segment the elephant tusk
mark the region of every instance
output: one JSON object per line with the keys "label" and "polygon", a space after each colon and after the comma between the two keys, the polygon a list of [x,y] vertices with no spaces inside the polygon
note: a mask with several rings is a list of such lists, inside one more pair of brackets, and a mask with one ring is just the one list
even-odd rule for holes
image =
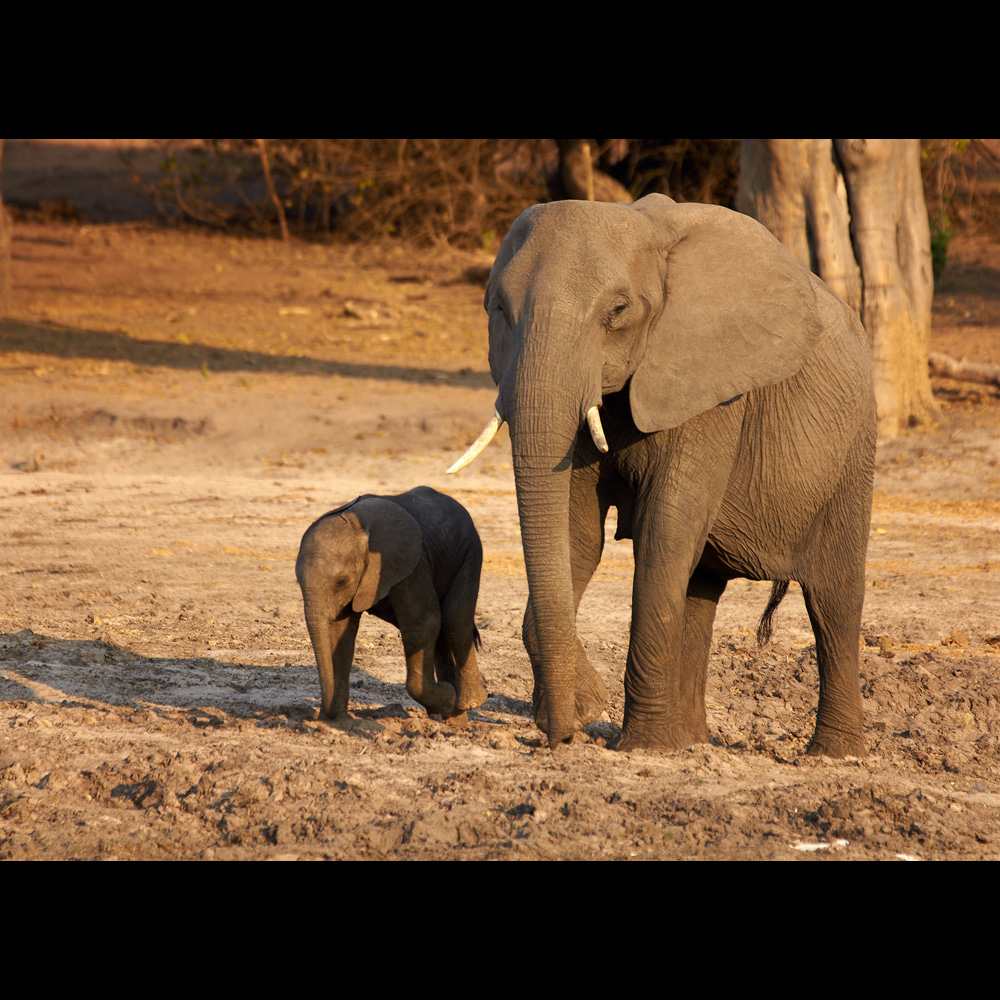
{"label": "elephant tusk", "polygon": [[587,412],[587,420],[589,429],[595,445],[600,452],[605,453],[609,452],[609,446],[605,436],[599,414],[599,410],[598,406],[594,405]]}
{"label": "elephant tusk", "polygon": [[493,439],[504,420],[496,410],[492,418],[478,437],[462,457],[458,460],[447,470],[447,474],[453,474],[471,464]]}

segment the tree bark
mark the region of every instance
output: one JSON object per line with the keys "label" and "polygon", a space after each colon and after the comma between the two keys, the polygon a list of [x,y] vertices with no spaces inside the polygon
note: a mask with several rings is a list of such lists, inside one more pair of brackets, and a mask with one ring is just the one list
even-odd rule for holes
{"label": "tree bark", "polygon": [[608,202],[632,202],[631,195],[620,183],[594,165],[595,145],[588,139],[556,139],[560,154],[560,176],[567,196],[572,199]]}
{"label": "tree bark", "polygon": [[[6,317],[12,311],[12,297],[11,259],[12,255],[11,244],[11,227],[4,208],[1,193],[0,196],[0,318]],[[2,165],[3,139],[0,139],[0,180],[2,180]]]}
{"label": "tree bark", "polygon": [[930,388],[927,365],[933,285],[929,227],[921,183],[919,140],[825,139],[764,139],[743,141],[738,209],[756,218],[793,251],[801,263],[814,271],[857,311],[870,337],[880,436],[890,438],[910,426],[931,423],[938,412]]}

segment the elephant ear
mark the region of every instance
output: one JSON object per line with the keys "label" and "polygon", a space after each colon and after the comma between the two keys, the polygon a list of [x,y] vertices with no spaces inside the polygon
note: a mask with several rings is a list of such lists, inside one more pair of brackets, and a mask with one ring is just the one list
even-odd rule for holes
{"label": "elephant ear", "polygon": [[353,505],[352,510],[368,538],[368,548],[365,567],[351,607],[357,612],[366,611],[386,596],[389,590],[413,572],[421,557],[423,536],[417,521],[402,508],[388,500],[378,497],[363,497]]}
{"label": "elephant ear", "polygon": [[666,284],[663,310],[650,328],[646,349],[630,384],[630,403],[636,427],[646,433],[676,427],[692,417],[755,388],[779,382],[795,374],[813,349],[821,328],[811,273],[799,265],[792,254],[757,221],[719,206],[676,203],[662,195],[652,195],[641,200],[633,207],[644,214],[662,236],[661,251],[666,255]]}

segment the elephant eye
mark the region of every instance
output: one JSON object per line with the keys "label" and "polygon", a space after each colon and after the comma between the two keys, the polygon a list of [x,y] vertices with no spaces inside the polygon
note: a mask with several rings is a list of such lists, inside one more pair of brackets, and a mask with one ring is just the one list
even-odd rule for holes
{"label": "elephant eye", "polygon": [[509,313],[503,301],[498,299],[493,307],[493,314],[497,316],[498,319],[511,326]]}
{"label": "elephant eye", "polygon": [[615,303],[608,315],[605,326],[609,329],[613,329],[621,325],[630,303],[626,300],[622,300]]}

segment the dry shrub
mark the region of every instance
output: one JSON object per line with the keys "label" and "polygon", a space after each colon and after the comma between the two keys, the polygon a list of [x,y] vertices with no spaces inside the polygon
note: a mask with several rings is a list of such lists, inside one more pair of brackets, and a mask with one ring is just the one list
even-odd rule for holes
{"label": "dry shrub", "polygon": [[276,222],[301,236],[337,233],[348,237],[399,236],[414,242],[494,249],[522,209],[548,197],[547,178],[553,167],[552,140],[492,139],[281,139],[251,140],[204,140],[197,148],[178,140],[166,145],[158,185],[145,187],[155,197],[163,215],[219,226],[247,224],[260,231],[273,231]]}
{"label": "dry shrub", "polygon": [[1000,199],[997,195],[1000,177],[1000,139],[921,139],[921,168],[931,231],[931,248],[934,276],[938,279],[947,261],[950,240],[960,228],[970,233],[983,226],[995,232],[1000,215]]}
{"label": "dry shrub", "polygon": [[629,141],[629,153],[626,176],[619,178],[636,197],[655,192],[665,194],[680,202],[699,202],[733,207],[739,180],[740,139],[642,139]]}
{"label": "dry shrub", "polygon": [[922,168],[925,196],[932,223],[936,217],[967,225],[973,225],[980,222],[995,222],[998,211],[998,179],[1000,175],[1000,139],[921,139]]}
{"label": "dry shrub", "polygon": [[[493,249],[520,211],[530,205],[559,195],[557,147],[553,139],[316,139],[312,140],[266,140],[291,225],[300,232],[340,232],[351,236],[398,235],[418,242]],[[739,139],[594,140],[596,165],[609,170],[636,197],[657,190],[678,200],[731,204],[738,183]]]}
{"label": "dry shrub", "polygon": [[[167,140],[158,184],[145,186],[167,218],[186,219],[217,226],[248,225],[263,233],[286,228],[306,238],[332,233],[354,238],[398,236],[417,243],[495,249],[517,215],[527,206],[564,195],[558,181],[558,150],[553,139],[215,139],[197,141]],[[656,190],[682,201],[730,202],[738,180],[739,140],[594,140],[596,165],[610,172],[637,197]]]}
{"label": "dry shrub", "polygon": [[327,217],[340,231],[353,236],[397,235],[419,242],[493,248],[519,213],[529,205],[546,199],[546,150],[542,140],[496,139],[372,139],[368,140],[303,140],[299,151],[303,162],[296,181],[300,218],[304,220],[301,206],[314,198],[313,191],[322,188],[320,228],[329,228]]}

